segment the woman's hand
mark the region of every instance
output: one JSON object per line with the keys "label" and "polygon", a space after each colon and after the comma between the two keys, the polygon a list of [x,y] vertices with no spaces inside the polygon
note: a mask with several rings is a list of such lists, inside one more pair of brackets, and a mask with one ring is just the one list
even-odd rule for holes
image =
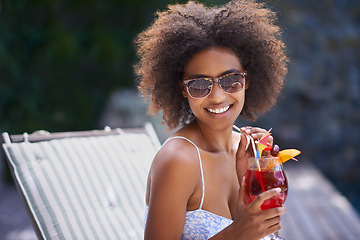
{"label": "woman's hand", "polygon": [[[260,139],[268,130],[263,129],[258,127],[254,127],[246,126],[241,128],[241,130],[245,132],[249,135],[256,141],[260,140]],[[271,134],[267,140],[267,141],[271,146],[273,143],[273,136],[272,138]]]}
{"label": "woman's hand", "polygon": [[[262,128],[246,126],[241,128],[242,133],[241,134],[241,138],[236,156],[236,169],[238,177],[239,183],[240,186],[241,184],[242,179],[246,172],[248,159],[249,157],[253,157],[255,153],[253,152],[253,148],[251,143],[250,141],[250,137],[254,139],[255,141],[260,140],[260,138],[268,131]],[[267,140],[267,141],[271,146],[273,143],[273,138],[274,137],[270,136]],[[264,150],[263,154],[266,155],[270,155],[270,152]]]}
{"label": "woman's hand", "polygon": [[238,206],[237,212],[231,227],[233,228],[234,234],[234,239],[245,239],[249,240],[256,239],[260,239],[268,235],[277,231],[281,229],[280,220],[281,220],[280,216],[284,214],[286,210],[284,207],[279,207],[266,210],[261,210],[260,206],[262,205],[264,201],[276,195],[280,192],[279,188],[266,191],[262,193],[255,198],[253,202],[246,206],[243,200],[241,200],[245,198],[245,193],[244,180],[242,180],[239,197]]}

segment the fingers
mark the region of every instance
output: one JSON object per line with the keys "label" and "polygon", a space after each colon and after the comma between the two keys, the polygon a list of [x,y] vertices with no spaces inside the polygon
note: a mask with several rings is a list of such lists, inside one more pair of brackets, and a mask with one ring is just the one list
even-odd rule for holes
{"label": "fingers", "polygon": [[254,127],[246,126],[247,127],[242,127],[241,130],[246,132],[246,133],[250,135],[254,138],[256,139],[257,137],[260,138],[268,131],[266,130],[258,127]]}
{"label": "fingers", "polygon": [[265,201],[277,195],[281,192],[281,189],[279,188],[275,188],[264,192],[257,196],[251,204],[255,209],[260,209],[260,207],[263,203]]}
{"label": "fingers", "polygon": [[272,226],[280,224],[281,218],[280,216],[277,216],[266,220],[266,224],[268,227],[272,227]]}
{"label": "fingers", "polygon": [[264,224],[267,229],[268,233],[269,234],[280,230],[281,228],[281,215],[283,215],[284,214],[286,210],[285,207],[281,207],[277,208],[269,209],[265,211],[264,210],[264,214],[266,211],[266,215],[270,215],[270,217],[266,216],[264,216],[268,218],[267,219]]}
{"label": "fingers", "polygon": [[[256,140],[258,140],[268,131],[266,130],[258,127],[244,126],[246,127],[242,127],[241,130],[246,132],[248,134],[253,138]],[[272,145],[273,143],[273,137],[270,135],[267,141],[269,143]]]}
{"label": "fingers", "polygon": [[264,217],[270,221],[269,226],[276,224],[276,220],[277,218],[280,222],[280,216],[284,215],[286,211],[286,208],[284,207],[276,207],[274,208],[268,209],[263,211]]}
{"label": "fingers", "polygon": [[260,194],[251,204],[245,204],[244,200],[245,198],[245,178],[242,179],[239,195],[238,206],[236,215],[234,219],[234,223],[241,234],[248,237],[245,239],[258,239],[268,235],[281,229],[280,221],[282,216],[286,211],[284,207],[278,207],[265,210],[261,210],[260,205],[266,200],[280,193],[280,188],[274,189],[269,190]]}
{"label": "fingers", "polygon": [[279,220],[276,224],[270,226],[265,230],[265,234],[266,236],[272,233],[274,233],[280,230],[281,228],[281,224]]}

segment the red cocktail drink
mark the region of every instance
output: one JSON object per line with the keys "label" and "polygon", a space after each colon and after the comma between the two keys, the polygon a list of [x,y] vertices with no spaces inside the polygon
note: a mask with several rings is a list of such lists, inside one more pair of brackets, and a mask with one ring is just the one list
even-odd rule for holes
{"label": "red cocktail drink", "polygon": [[245,190],[248,202],[251,203],[258,195],[267,190],[274,188],[281,188],[282,190],[278,195],[267,200],[261,205],[261,209],[264,210],[271,208],[278,207],[282,206],[286,199],[288,190],[287,178],[282,168],[278,165],[270,169],[265,169],[260,167],[260,171],[258,167],[248,169],[245,176]]}

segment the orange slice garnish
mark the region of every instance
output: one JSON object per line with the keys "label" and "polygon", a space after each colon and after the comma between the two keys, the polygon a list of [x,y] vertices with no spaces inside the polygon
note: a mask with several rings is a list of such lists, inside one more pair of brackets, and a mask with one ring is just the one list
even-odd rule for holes
{"label": "orange slice garnish", "polygon": [[282,163],[283,163],[291,159],[293,159],[293,158],[301,153],[302,152],[296,149],[286,149],[281,151],[280,151],[276,157],[278,157]]}
{"label": "orange slice garnish", "polygon": [[[283,163],[291,159],[297,161],[294,157],[300,154],[302,152],[296,149],[286,149],[281,151],[274,157],[278,157],[279,161]],[[272,161],[268,163],[267,168],[268,169],[270,169],[276,166],[277,164]]]}

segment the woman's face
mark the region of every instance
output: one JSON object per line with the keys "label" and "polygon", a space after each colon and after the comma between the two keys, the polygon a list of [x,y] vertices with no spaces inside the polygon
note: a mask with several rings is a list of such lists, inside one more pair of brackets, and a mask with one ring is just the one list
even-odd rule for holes
{"label": "woman's face", "polygon": [[[214,83],[213,89],[208,96],[198,99],[192,98],[188,93],[185,86],[181,92],[188,100],[191,109],[200,124],[204,124],[214,129],[221,130],[228,127],[231,127],[241,112],[244,106],[246,82],[245,86],[241,91],[234,93],[226,93],[219,87],[218,83]],[[185,67],[184,75],[184,79],[191,79],[201,77],[218,77],[230,72],[242,72],[245,70],[236,55],[229,49],[221,47],[212,47],[200,51],[192,56]]]}

